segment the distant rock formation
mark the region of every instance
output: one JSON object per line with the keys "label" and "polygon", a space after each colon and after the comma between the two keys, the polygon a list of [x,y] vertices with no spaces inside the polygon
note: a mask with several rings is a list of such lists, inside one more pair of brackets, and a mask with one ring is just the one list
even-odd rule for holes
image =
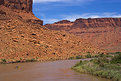
{"label": "distant rock formation", "polygon": [[75,34],[76,36],[80,36],[82,38],[86,41],[88,41],[94,45],[95,45],[101,48],[105,48],[107,50],[115,52],[116,51],[121,51],[121,18],[96,18],[92,19],[92,18],[85,19],[79,18],[81,19],[78,19],[73,22],[65,21],[65,20],[57,22],[53,24],[49,24],[45,25],[47,27],[52,30],[63,30],[68,32],[71,33]]}
{"label": "distant rock formation", "polygon": [[17,9],[24,10],[28,12],[32,12],[32,8],[33,0],[0,0],[0,5],[3,5],[10,8]]}
{"label": "distant rock formation", "polygon": [[73,23],[71,21],[67,20],[63,20],[61,21],[53,23],[56,24],[68,24]]}
{"label": "distant rock formation", "polygon": [[65,28],[65,27],[71,30],[71,29],[76,28],[89,28],[104,27],[121,27],[121,18],[98,18],[90,19],[92,18],[84,19],[80,18],[80,19],[75,20],[77,21],[71,22],[67,20],[63,20],[58,22],[56,22],[53,24],[48,24],[44,25],[46,26],[50,29],[57,30],[68,30],[66,29]]}
{"label": "distant rock formation", "polygon": [[93,28],[98,27],[121,27],[121,18],[98,18],[90,19],[92,18],[86,19],[79,18],[81,19],[77,19],[74,23],[72,27],[76,27],[74,28],[78,27],[85,28],[92,28],[95,27]]}
{"label": "distant rock formation", "polygon": [[61,20],[63,21],[56,22],[53,24],[46,24],[45,26],[50,29],[53,30],[66,30],[66,31],[70,30],[70,29],[73,24],[74,23],[68,20]]}

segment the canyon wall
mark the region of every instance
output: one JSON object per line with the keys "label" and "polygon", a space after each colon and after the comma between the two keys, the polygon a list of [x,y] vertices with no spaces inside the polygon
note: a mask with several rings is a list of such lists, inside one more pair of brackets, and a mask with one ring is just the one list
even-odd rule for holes
{"label": "canyon wall", "polygon": [[89,28],[102,27],[121,27],[121,18],[98,18],[90,19],[92,18],[86,19],[79,18],[81,19],[77,19],[74,23],[72,27],[78,27],[85,28]]}
{"label": "canyon wall", "polygon": [[0,0],[0,5],[4,4],[4,0]]}
{"label": "canyon wall", "polygon": [[[32,11],[33,0],[0,0],[0,12],[1,16],[0,14],[0,19],[13,19],[11,18],[22,19],[20,20],[24,21],[28,23],[32,23],[38,25],[43,25],[43,21],[36,17],[34,15]],[[4,17],[3,15],[8,15]]]}
{"label": "canyon wall", "polygon": [[53,24],[46,24],[45,26],[49,28],[49,29],[56,30],[65,30],[69,29],[72,30],[70,29],[81,28],[90,28],[105,27],[121,27],[121,18],[98,18],[90,19],[92,18],[85,19],[79,18],[81,19],[78,19],[73,22],[67,21],[69,20],[64,20],[57,22],[56,22]]}
{"label": "canyon wall", "polygon": [[56,22],[53,24],[46,24],[45,26],[50,29],[53,30],[63,30],[67,31],[70,30],[70,29],[73,24],[73,22],[66,20],[61,20],[63,21]]}
{"label": "canyon wall", "polygon": [[71,33],[75,34],[75,35],[80,37],[94,45],[107,50],[110,52],[121,51],[121,18],[98,18],[90,19],[92,18],[87,19],[83,19],[82,18],[78,19],[73,22],[69,22],[65,21],[67,22],[60,21],[53,24],[49,24],[45,25],[47,27],[52,30],[63,30],[68,32]]}
{"label": "canyon wall", "polygon": [[0,5],[4,5],[5,6],[13,9],[17,9],[24,10],[28,12],[32,12],[32,8],[33,0],[0,0]]}

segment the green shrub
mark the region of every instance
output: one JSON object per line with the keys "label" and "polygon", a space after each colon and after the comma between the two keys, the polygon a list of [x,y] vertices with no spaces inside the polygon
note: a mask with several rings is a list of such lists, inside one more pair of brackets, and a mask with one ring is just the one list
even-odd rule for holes
{"label": "green shrub", "polygon": [[2,59],[0,60],[4,63],[7,62],[6,59]]}
{"label": "green shrub", "polygon": [[74,67],[76,67],[80,65],[79,61],[78,63],[76,63]]}
{"label": "green shrub", "polygon": [[112,65],[113,64],[121,63],[121,54],[119,52],[119,54],[114,56],[111,61]]}
{"label": "green shrub", "polygon": [[[121,81],[121,66],[116,64],[110,64],[110,61],[109,63],[105,63],[105,59],[106,58],[102,58],[104,59],[102,62],[101,59],[100,60],[101,62],[98,64],[93,63],[96,61],[98,61],[98,59],[94,59],[90,61],[81,61],[75,65],[72,69],[79,72],[92,74],[100,77],[111,79],[115,81]],[[105,64],[102,64],[103,63]]]}
{"label": "green shrub", "polygon": [[76,56],[76,59],[82,59],[82,56]]}
{"label": "green shrub", "polygon": [[79,61],[81,62],[76,63],[74,67],[81,65],[83,62],[84,61]]}
{"label": "green shrub", "polygon": [[75,58],[74,57],[70,57],[67,59],[71,60]]}
{"label": "green shrub", "polygon": [[98,57],[104,57],[106,55],[102,53],[101,55],[100,53]]}
{"label": "green shrub", "polygon": [[121,52],[115,52],[115,54],[121,54]]}
{"label": "green shrub", "polygon": [[92,57],[90,53],[86,55],[86,58],[91,58]]}
{"label": "green shrub", "polygon": [[115,52],[113,53],[107,53],[109,54],[116,55],[117,54],[121,54],[121,52]]}
{"label": "green shrub", "polygon": [[37,61],[33,58],[31,59],[26,60],[26,62],[33,62]]}
{"label": "green shrub", "polygon": [[93,57],[98,57],[98,55],[94,55]]}

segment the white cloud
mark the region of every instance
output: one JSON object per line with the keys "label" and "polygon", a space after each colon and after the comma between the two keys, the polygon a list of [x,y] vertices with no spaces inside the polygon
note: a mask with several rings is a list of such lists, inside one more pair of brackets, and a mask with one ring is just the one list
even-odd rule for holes
{"label": "white cloud", "polygon": [[51,24],[55,22],[60,21],[60,19],[42,19],[44,22],[44,24]]}
{"label": "white cloud", "polygon": [[115,13],[109,13],[105,12],[107,13],[91,13],[77,14],[72,14],[68,15],[70,14],[67,15],[63,15],[59,16],[61,18],[57,19],[48,19],[44,18],[43,20],[45,24],[49,24],[59,21],[63,20],[67,20],[74,21],[79,18],[98,18],[111,17],[115,17],[113,18],[117,17],[115,18],[121,17],[121,14],[118,14],[114,12]]}
{"label": "white cloud", "polygon": [[93,0],[33,0],[34,3],[41,3],[54,2],[58,2],[71,3],[82,3],[91,1],[95,1]]}
{"label": "white cloud", "polygon": [[62,0],[33,0],[34,3],[40,3],[51,2],[58,2]]}
{"label": "white cloud", "polygon": [[89,13],[79,14],[65,15],[63,16],[62,20],[65,19],[72,21],[74,21],[79,18],[97,18],[110,17],[121,17],[121,14],[118,14],[114,12],[115,13],[109,13],[105,12],[107,13]]}

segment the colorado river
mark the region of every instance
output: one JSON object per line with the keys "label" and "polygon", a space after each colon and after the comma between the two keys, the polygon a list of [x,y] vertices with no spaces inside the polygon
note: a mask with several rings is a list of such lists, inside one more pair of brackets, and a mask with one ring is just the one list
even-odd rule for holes
{"label": "colorado river", "polygon": [[0,81],[112,81],[107,79],[106,79],[86,74],[81,74],[70,69],[75,63],[79,61],[80,60],[65,60],[61,61],[47,62],[39,63],[41,62],[27,63],[10,64],[0,64]]}

